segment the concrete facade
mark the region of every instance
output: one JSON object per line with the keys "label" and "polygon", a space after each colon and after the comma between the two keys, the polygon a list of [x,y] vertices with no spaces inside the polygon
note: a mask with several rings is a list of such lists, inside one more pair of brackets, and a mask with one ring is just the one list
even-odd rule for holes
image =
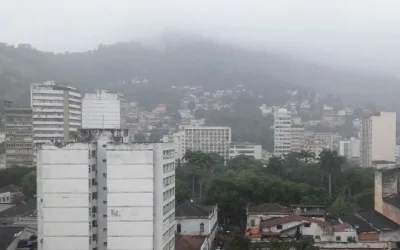
{"label": "concrete facade", "polygon": [[372,167],[372,161],[384,161],[395,162],[396,148],[396,113],[392,112],[380,112],[363,118],[362,125],[361,148],[361,167]]}
{"label": "concrete facade", "polygon": [[299,152],[305,149],[305,135],[304,126],[300,125],[292,125],[291,130],[291,151],[294,152]]}
{"label": "concrete facade", "polygon": [[349,140],[343,140],[339,142],[339,155],[348,158],[360,158],[361,146],[360,148],[361,144],[360,140],[353,138]]}
{"label": "concrete facade", "polygon": [[29,167],[34,166],[33,151],[32,109],[28,108],[6,107],[5,110],[5,126],[6,142],[5,146],[6,168],[9,168],[14,166]]}
{"label": "concrete facade", "polygon": [[126,127],[126,120],[127,104],[122,94],[116,93],[110,93],[105,90],[98,90],[94,93],[85,93],[82,102],[82,129],[122,129]]}
{"label": "concrete facade", "polygon": [[282,108],[277,110],[274,114],[274,154],[278,156],[290,153],[291,149],[291,112],[286,109]]}
{"label": "concrete facade", "polygon": [[33,113],[33,129],[34,143],[43,143],[53,141],[69,141],[72,133],[77,132],[78,128],[81,128],[81,93],[75,88],[68,86],[57,85],[53,82],[49,81],[49,82],[31,84],[30,95],[31,93],[31,106]]}
{"label": "concrete facade", "polygon": [[253,144],[241,143],[233,143],[230,145],[229,152],[229,158],[233,158],[237,156],[242,155],[248,156],[258,160],[262,159],[262,145]]}
{"label": "concrete facade", "polygon": [[103,133],[93,142],[67,144],[59,148],[54,145],[44,145],[38,153],[38,209],[39,249],[97,249],[101,250],[112,249],[119,250],[174,249],[175,207],[175,161],[173,145],[165,143],[149,144],[116,143]]}
{"label": "concrete facade", "polygon": [[184,133],[183,156],[187,150],[200,151],[207,153],[217,153],[224,157],[225,161],[229,159],[229,147],[231,143],[231,127],[204,126],[200,126],[196,127],[184,127]]}

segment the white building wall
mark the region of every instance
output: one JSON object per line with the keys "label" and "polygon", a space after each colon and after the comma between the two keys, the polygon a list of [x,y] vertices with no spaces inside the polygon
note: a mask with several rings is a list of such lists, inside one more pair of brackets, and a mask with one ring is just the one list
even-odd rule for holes
{"label": "white building wall", "polygon": [[9,192],[3,192],[5,193],[0,193],[0,204],[6,204],[11,203],[11,193]]}
{"label": "white building wall", "polygon": [[230,145],[229,154],[229,158],[233,158],[240,155],[245,155],[251,157],[252,157],[257,160],[262,159],[262,147],[261,145],[253,144],[232,144]]}
{"label": "white building wall", "polygon": [[85,93],[85,94],[82,100],[82,128],[87,129],[120,129],[125,127],[125,107],[124,109],[125,102],[121,94],[115,93],[110,93],[104,90],[102,90],[95,93]]}
{"label": "white building wall", "polygon": [[5,141],[5,137],[6,139],[5,132],[0,132],[0,143],[6,142]]}
{"label": "white building wall", "polygon": [[91,197],[92,193],[91,185],[90,181],[92,177],[91,169],[91,165],[96,163],[94,159],[89,159],[90,151],[96,148],[93,144],[70,144],[61,149],[54,146],[43,145],[37,155],[37,174],[38,226],[38,249],[43,250],[66,249],[64,250],[81,249],[91,249],[97,246],[97,242],[92,241],[92,235],[97,233],[96,227],[92,227],[92,219],[91,210],[94,201]]}

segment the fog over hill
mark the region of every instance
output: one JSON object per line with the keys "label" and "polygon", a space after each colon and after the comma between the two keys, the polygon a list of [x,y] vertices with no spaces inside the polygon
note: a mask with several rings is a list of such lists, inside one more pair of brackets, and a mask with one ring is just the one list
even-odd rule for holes
{"label": "fog over hill", "polygon": [[225,89],[241,84],[254,91],[271,97],[271,103],[288,89],[296,89],[336,94],[347,103],[374,103],[383,106],[388,109],[395,109],[399,101],[396,94],[400,92],[400,81],[396,78],[362,72],[350,71],[323,66],[283,54],[273,53],[231,45],[198,36],[170,34],[163,36],[161,46],[151,46],[133,42],[102,46],[87,52],[66,53],[58,54],[36,50],[30,45],[9,46],[5,44],[0,44],[0,100],[6,98],[22,102],[28,100],[29,84],[33,82],[41,82],[45,80],[54,80],[60,83],[68,83],[84,91],[89,91],[95,88],[106,88],[110,90],[126,92],[129,97],[132,86],[120,82],[129,80],[136,76],[142,79],[148,79],[150,85],[155,86],[160,89],[167,89],[172,85],[201,85],[208,89]]}

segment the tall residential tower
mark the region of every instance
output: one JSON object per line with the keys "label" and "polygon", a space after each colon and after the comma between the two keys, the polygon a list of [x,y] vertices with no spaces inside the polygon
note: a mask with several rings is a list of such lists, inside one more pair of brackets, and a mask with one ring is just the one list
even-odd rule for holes
{"label": "tall residential tower", "polygon": [[364,117],[362,123],[361,148],[361,167],[372,167],[372,161],[378,161],[395,162],[396,146],[396,113],[392,112],[379,112],[372,115]]}
{"label": "tall residential tower", "polygon": [[121,136],[103,131],[99,134],[87,130],[88,141],[66,144],[42,145],[38,153],[37,167],[38,231],[38,250],[50,250],[59,249],[59,246],[67,246],[71,249],[105,250],[109,249],[130,250],[174,249],[175,221],[175,167],[174,148],[172,144],[165,143],[145,144],[134,144],[121,142]]}
{"label": "tall residential tower", "polygon": [[43,143],[51,141],[69,141],[72,133],[75,133],[81,126],[81,93],[76,89],[70,86],[58,85],[50,81],[48,82],[31,84],[31,106],[33,114],[33,136],[34,143]]}

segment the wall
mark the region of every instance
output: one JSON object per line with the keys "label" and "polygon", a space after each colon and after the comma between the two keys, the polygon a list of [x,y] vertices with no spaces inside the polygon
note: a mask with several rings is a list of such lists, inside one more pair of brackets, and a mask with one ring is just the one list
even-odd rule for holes
{"label": "wall", "polygon": [[[178,218],[177,216],[176,221],[176,225],[180,224],[181,226],[181,232],[180,234],[184,235],[188,235],[195,236],[200,235],[204,236],[209,235],[211,231],[210,224],[210,219],[198,219]],[[200,224],[203,223],[204,225],[204,232],[200,233]]]}
{"label": "wall", "polygon": [[[348,242],[348,238],[351,237],[355,237],[356,241],[358,237],[356,232],[354,230],[352,231],[338,232],[334,232],[334,235],[332,241],[339,242]],[[340,240],[337,239],[337,237],[340,237]]]}
{"label": "wall", "polygon": [[392,112],[381,112],[380,115],[373,116],[371,117],[372,121],[372,161],[382,161],[380,160],[395,162],[396,142],[396,113]]}
{"label": "wall", "polygon": [[155,249],[153,242],[154,219],[153,215],[154,203],[155,198],[153,184],[154,179],[153,168],[153,150],[150,148],[146,150],[137,151],[132,148],[109,144],[107,146],[107,237],[108,249],[128,249],[132,250],[139,249],[143,250],[148,249]]}
{"label": "wall", "polygon": [[121,129],[121,102],[119,99],[118,94],[105,93],[101,93],[98,97],[94,94],[85,94],[85,95],[82,101],[82,128],[111,129]]}
{"label": "wall", "polygon": [[305,227],[304,223],[308,223],[310,222],[305,222],[295,221],[283,224],[282,225],[282,229],[277,229],[277,225],[270,228],[263,228],[263,232],[280,232],[285,229],[292,228],[292,229],[285,232],[289,235],[290,234],[294,235],[297,229],[298,225],[302,234],[305,235],[313,236],[315,240],[315,236],[319,236],[321,241],[331,241],[332,239],[333,234],[325,234],[323,233],[323,229],[316,223],[310,223],[309,227]]}
{"label": "wall", "polygon": [[0,204],[6,204],[11,203],[11,194],[10,192],[6,192],[4,193],[0,193]]}
{"label": "wall", "polygon": [[90,214],[92,205],[91,190],[90,183],[88,182],[91,171],[91,165],[95,163],[94,159],[89,159],[90,150],[95,148],[90,144],[85,144],[76,144],[68,145],[63,148],[58,148],[54,146],[43,146],[43,149],[38,152],[37,170],[38,204],[38,241],[42,240],[43,243],[39,243],[39,249],[43,250],[66,249],[91,249],[97,245],[93,245],[90,239],[93,233],[91,226],[92,217]]}

